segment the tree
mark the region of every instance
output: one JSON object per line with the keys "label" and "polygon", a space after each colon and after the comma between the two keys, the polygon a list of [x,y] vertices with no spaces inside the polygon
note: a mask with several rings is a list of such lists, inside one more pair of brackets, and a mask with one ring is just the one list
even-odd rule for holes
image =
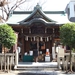
{"label": "tree", "polygon": [[72,65],[71,60],[72,62],[71,55],[72,57],[71,52],[72,49],[73,51],[73,49],[75,46],[75,23],[67,23],[63,25],[60,27],[60,37],[61,41],[63,44],[64,45],[68,45],[70,47],[71,51],[70,49],[70,71],[72,71]]}
{"label": "tree", "polygon": [[6,68],[6,59],[5,52],[5,48],[10,49],[17,41],[17,37],[14,31],[9,25],[5,24],[1,24],[0,27],[0,43],[4,48],[4,65]]}
{"label": "tree", "polygon": [[13,29],[11,28],[12,27],[6,24],[1,24],[0,27],[0,44],[1,44],[5,47],[9,49],[17,42],[17,38],[15,33]]}
{"label": "tree", "polygon": [[7,21],[10,16],[17,7],[27,1],[28,0],[0,0],[0,20],[4,22],[5,21]]}

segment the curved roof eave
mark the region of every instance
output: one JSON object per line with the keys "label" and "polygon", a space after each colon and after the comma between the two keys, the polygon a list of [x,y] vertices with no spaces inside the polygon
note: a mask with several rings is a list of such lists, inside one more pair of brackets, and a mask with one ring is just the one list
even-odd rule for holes
{"label": "curved roof eave", "polygon": [[40,9],[38,9],[41,14],[46,18],[52,22],[57,22],[47,17],[44,12]]}
{"label": "curved roof eave", "polygon": [[28,17],[23,20],[18,23],[20,23],[25,21],[35,14],[36,10],[34,10],[33,13],[31,13]]}
{"label": "curved roof eave", "polygon": [[50,25],[51,26],[56,24],[56,22],[48,22],[41,18],[36,18],[34,19],[33,19],[27,22],[19,23],[22,25],[29,26],[33,26],[30,24],[37,22],[45,23],[43,24],[46,26]]}
{"label": "curved roof eave", "polygon": [[37,8],[35,9],[34,9],[32,13],[29,15],[31,16],[29,16],[25,19],[19,22],[19,23],[24,22],[26,21],[34,15],[37,11],[41,13],[45,18],[51,22],[52,21],[53,22],[57,22],[53,20],[49,18],[48,18],[42,10],[43,9]]}

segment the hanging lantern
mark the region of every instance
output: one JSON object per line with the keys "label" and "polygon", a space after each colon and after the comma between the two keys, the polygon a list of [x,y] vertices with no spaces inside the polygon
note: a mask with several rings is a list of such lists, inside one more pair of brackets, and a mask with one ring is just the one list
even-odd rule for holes
{"label": "hanging lantern", "polygon": [[37,41],[39,41],[39,37],[37,37]]}
{"label": "hanging lantern", "polygon": [[43,39],[44,38],[40,37],[40,41],[43,41]]}
{"label": "hanging lantern", "polygon": [[34,40],[35,42],[36,38],[34,35]]}
{"label": "hanging lantern", "polygon": [[49,38],[47,36],[47,41],[49,41]]}
{"label": "hanging lantern", "polygon": [[28,35],[27,37],[27,42],[28,40]]}
{"label": "hanging lantern", "polygon": [[25,40],[28,41],[28,36],[27,37],[26,35]]}
{"label": "hanging lantern", "polygon": [[32,42],[32,38],[31,36],[31,40]]}

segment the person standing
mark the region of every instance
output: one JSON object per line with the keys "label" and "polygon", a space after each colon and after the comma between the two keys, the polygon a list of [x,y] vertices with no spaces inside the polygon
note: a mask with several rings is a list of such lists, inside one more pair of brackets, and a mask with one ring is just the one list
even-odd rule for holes
{"label": "person standing", "polygon": [[37,49],[33,49],[33,54],[35,63],[36,62],[38,62],[38,50]]}

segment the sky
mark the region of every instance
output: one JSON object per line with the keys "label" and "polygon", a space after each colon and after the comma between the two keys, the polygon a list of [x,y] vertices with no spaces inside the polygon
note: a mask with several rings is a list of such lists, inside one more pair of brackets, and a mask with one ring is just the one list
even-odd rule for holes
{"label": "sky", "polygon": [[27,10],[28,12],[28,10],[31,11],[32,11],[37,4],[38,3],[41,7],[42,5],[42,10],[47,11],[64,11],[66,7],[70,0],[28,0],[28,1],[21,5],[19,5],[21,6],[17,8],[16,11],[20,11],[18,10],[22,11],[26,10],[25,11]]}

